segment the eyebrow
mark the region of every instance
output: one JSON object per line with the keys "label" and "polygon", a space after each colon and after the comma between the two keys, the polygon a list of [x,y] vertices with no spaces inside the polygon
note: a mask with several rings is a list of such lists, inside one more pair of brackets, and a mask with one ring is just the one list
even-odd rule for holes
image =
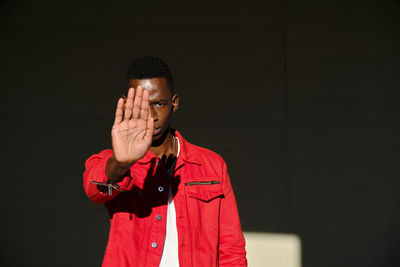
{"label": "eyebrow", "polygon": [[153,102],[151,103],[156,102],[162,102],[163,101],[168,102],[168,99],[160,99],[154,98],[156,99],[149,99],[149,102]]}

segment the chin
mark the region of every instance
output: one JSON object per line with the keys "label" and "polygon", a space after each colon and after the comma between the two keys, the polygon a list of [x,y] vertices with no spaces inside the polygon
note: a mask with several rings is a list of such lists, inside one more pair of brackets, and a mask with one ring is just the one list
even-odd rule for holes
{"label": "chin", "polygon": [[156,147],[160,146],[162,143],[162,135],[155,135],[157,136],[153,136],[152,139],[152,145],[150,146]]}
{"label": "chin", "polygon": [[153,135],[152,140],[152,146],[155,147],[160,146],[162,144],[168,133],[168,129],[167,129],[163,131],[160,131],[157,135]]}

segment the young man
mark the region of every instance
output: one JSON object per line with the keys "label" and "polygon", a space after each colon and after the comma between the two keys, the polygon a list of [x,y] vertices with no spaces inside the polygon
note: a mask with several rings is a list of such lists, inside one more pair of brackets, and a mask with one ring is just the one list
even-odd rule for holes
{"label": "young man", "polygon": [[129,87],[127,98],[120,98],[117,105],[114,124],[111,132],[112,150],[105,150],[89,158],[85,163],[84,188],[89,198],[96,203],[104,203],[109,213],[111,224],[108,243],[103,261],[103,266],[189,267],[228,266],[247,266],[244,237],[242,233],[235,199],[225,163],[221,157],[212,151],[191,144],[184,139],[179,132],[170,128],[171,115],[178,110],[179,95],[174,92],[173,81],[168,67],[161,59],[154,57],[138,58],[128,69],[127,76]]}

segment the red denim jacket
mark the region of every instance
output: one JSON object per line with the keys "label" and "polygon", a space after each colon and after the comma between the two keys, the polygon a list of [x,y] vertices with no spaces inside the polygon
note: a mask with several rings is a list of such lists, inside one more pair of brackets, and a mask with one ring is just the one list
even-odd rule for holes
{"label": "red denim jacket", "polygon": [[[181,149],[175,167],[171,183],[176,213],[176,221],[178,233],[178,249],[180,267],[247,266],[245,247],[245,241],[242,233],[235,199],[225,163],[219,155],[206,149],[190,144],[176,131],[175,135],[179,140]],[[85,163],[86,168],[83,182],[86,193],[90,199],[96,203],[104,203],[110,216],[111,224],[108,243],[103,261],[103,266],[115,266],[122,267],[135,266],[158,267],[161,259],[165,237],[168,195],[168,175],[165,165],[153,154],[149,150],[144,158],[135,163],[125,177],[117,185],[119,190],[112,189],[111,195],[103,186],[97,185],[93,182],[106,182],[105,168],[107,160],[112,156],[112,150],[106,150],[90,157]]]}

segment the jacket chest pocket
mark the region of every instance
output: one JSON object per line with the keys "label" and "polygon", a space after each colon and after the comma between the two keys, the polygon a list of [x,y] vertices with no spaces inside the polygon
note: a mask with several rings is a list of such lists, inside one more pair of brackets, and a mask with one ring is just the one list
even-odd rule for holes
{"label": "jacket chest pocket", "polygon": [[213,228],[218,226],[220,214],[220,210],[221,200],[224,196],[222,186],[220,182],[216,180],[203,180],[201,181],[189,181],[185,183],[185,188],[187,199],[188,212],[190,224],[194,226],[199,231],[207,231]]}

